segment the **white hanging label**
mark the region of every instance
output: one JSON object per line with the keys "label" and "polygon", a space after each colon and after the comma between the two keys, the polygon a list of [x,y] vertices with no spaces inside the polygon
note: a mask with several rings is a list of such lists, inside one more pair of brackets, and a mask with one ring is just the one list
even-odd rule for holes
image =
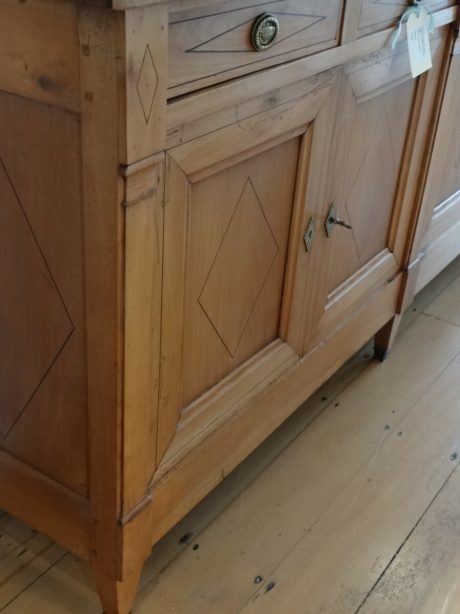
{"label": "white hanging label", "polygon": [[418,15],[415,13],[410,14],[407,23],[407,38],[411,69],[413,78],[417,77],[428,70],[432,68],[432,62],[429,33],[429,15],[425,8],[421,7]]}

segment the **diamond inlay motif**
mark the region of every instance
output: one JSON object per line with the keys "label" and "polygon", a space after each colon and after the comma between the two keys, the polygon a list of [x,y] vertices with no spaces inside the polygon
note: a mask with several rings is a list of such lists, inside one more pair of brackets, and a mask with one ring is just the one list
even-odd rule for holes
{"label": "diamond inlay motif", "polygon": [[394,192],[396,177],[396,165],[394,160],[390,128],[385,109],[378,119],[367,149],[349,193],[346,203],[347,210],[357,251],[360,258],[366,257],[370,246],[380,245],[382,229],[386,232],[391,214],[391,204]]}
{"label": "diamond inlay motif", "polygon": [[[232,27],[219,33],[187,50],[188,53],[210,53],[214,52],[221,53],[240,53],[244,51],[253,55],[253,50],[249,47],[245,50],[241,49],[239,42],[243,38],[247,37],[248,29],[253,25],[253,19],[244,19],[241,24]],[[303,34],[317,24],[327,19],[327,15],[318,15],[298,13],[285,13],[281,11],[276,11],[275,15],[282,19],[282,26],[280,35],[275,45],[280,45],[283,41],[292,39],[294,37]]]}
{"label": "diamond inlay motif", "polygon": [[73,332],[73,325],[31,227],[1,159],[0,160],[0,192],[2,196],[0,207],[0,285],[2,296],[0,303],[0,435],[5,438],[37,392]]}
{"label": "diamond inlay motif", "polygon": [[149,45],[147,45],[144,55],[137,83],[137,90],[140,102],[146,123],[148,123],[150,118],[158,85],[158,77]]}
{"label": "diamond inlay motif", "polygon": [[251,181],[248,179],[237,204],[199,298],[200,305],[231,356],[235,355],[247,324],[256,305],[263,287],[277,256],[279,248]]}

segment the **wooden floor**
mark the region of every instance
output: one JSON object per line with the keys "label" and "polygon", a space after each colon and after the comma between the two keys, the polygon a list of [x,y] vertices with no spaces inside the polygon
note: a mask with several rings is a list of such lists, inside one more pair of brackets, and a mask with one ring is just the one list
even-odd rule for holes
{"label": "wooden floor", "polygon": [[[407,315],[391,356],[383,365],[373,362],[366,347],[350,362],[157,546],[145,569],[136,608],[136,614],[255,614],[460,614],[460,259],[419,295]],[[96,614],[100,613],[90,569],[47,539],[6,514],[0,515],[0,611],[5,614]]]}

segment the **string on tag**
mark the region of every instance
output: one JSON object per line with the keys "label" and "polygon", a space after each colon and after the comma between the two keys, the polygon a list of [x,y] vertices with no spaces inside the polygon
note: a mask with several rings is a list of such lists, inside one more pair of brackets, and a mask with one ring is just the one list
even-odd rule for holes
{"label": "string on tag", "polygon": [[427,5],[425,0],[414,0],[414,6],[408,7],[399,20],[398,24],[390,39],[391,43],[391,49],[395,48],[401,36],[404,23],[406,23],[410,16],[410,15],[414,14],[418,17],[420,17],[421,9],[424,8],[429,16],[429,25],[428,29],[430,34],[434,33],[435,26],[434,17],[431,8]]}

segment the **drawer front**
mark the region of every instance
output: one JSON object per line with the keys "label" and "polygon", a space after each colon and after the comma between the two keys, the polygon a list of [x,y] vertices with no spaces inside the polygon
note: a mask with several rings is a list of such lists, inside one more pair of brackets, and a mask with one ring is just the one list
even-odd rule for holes
{"label": "drawer front", "polygon": [[[197,7],[197,3],[192,3],[192,9],[180,10],[183,3],[173,4],[170,13],[169,46],[169,84],[171,96],[197,89],[297,57],[308,55],[337,45],[343,0],[273,0],[269,2],[251,2],[249,7],[245,0],[219,2],[213,1]],[[261,51],[255,50],[252,41],[252,33],[258,18],[265,13],[273,15],[279,23],[279,32],[271,47]]]}
{"label": "drawer front", "polygon": [[[382,30],[395,24],[409,5],[413,4],[408,0],[363,0],[360,16],[359,25],[359,36],[363,36],[375,32]],[[433,10],[438,10],[455,5],[456,0],[428,0],[427,5]]]}

